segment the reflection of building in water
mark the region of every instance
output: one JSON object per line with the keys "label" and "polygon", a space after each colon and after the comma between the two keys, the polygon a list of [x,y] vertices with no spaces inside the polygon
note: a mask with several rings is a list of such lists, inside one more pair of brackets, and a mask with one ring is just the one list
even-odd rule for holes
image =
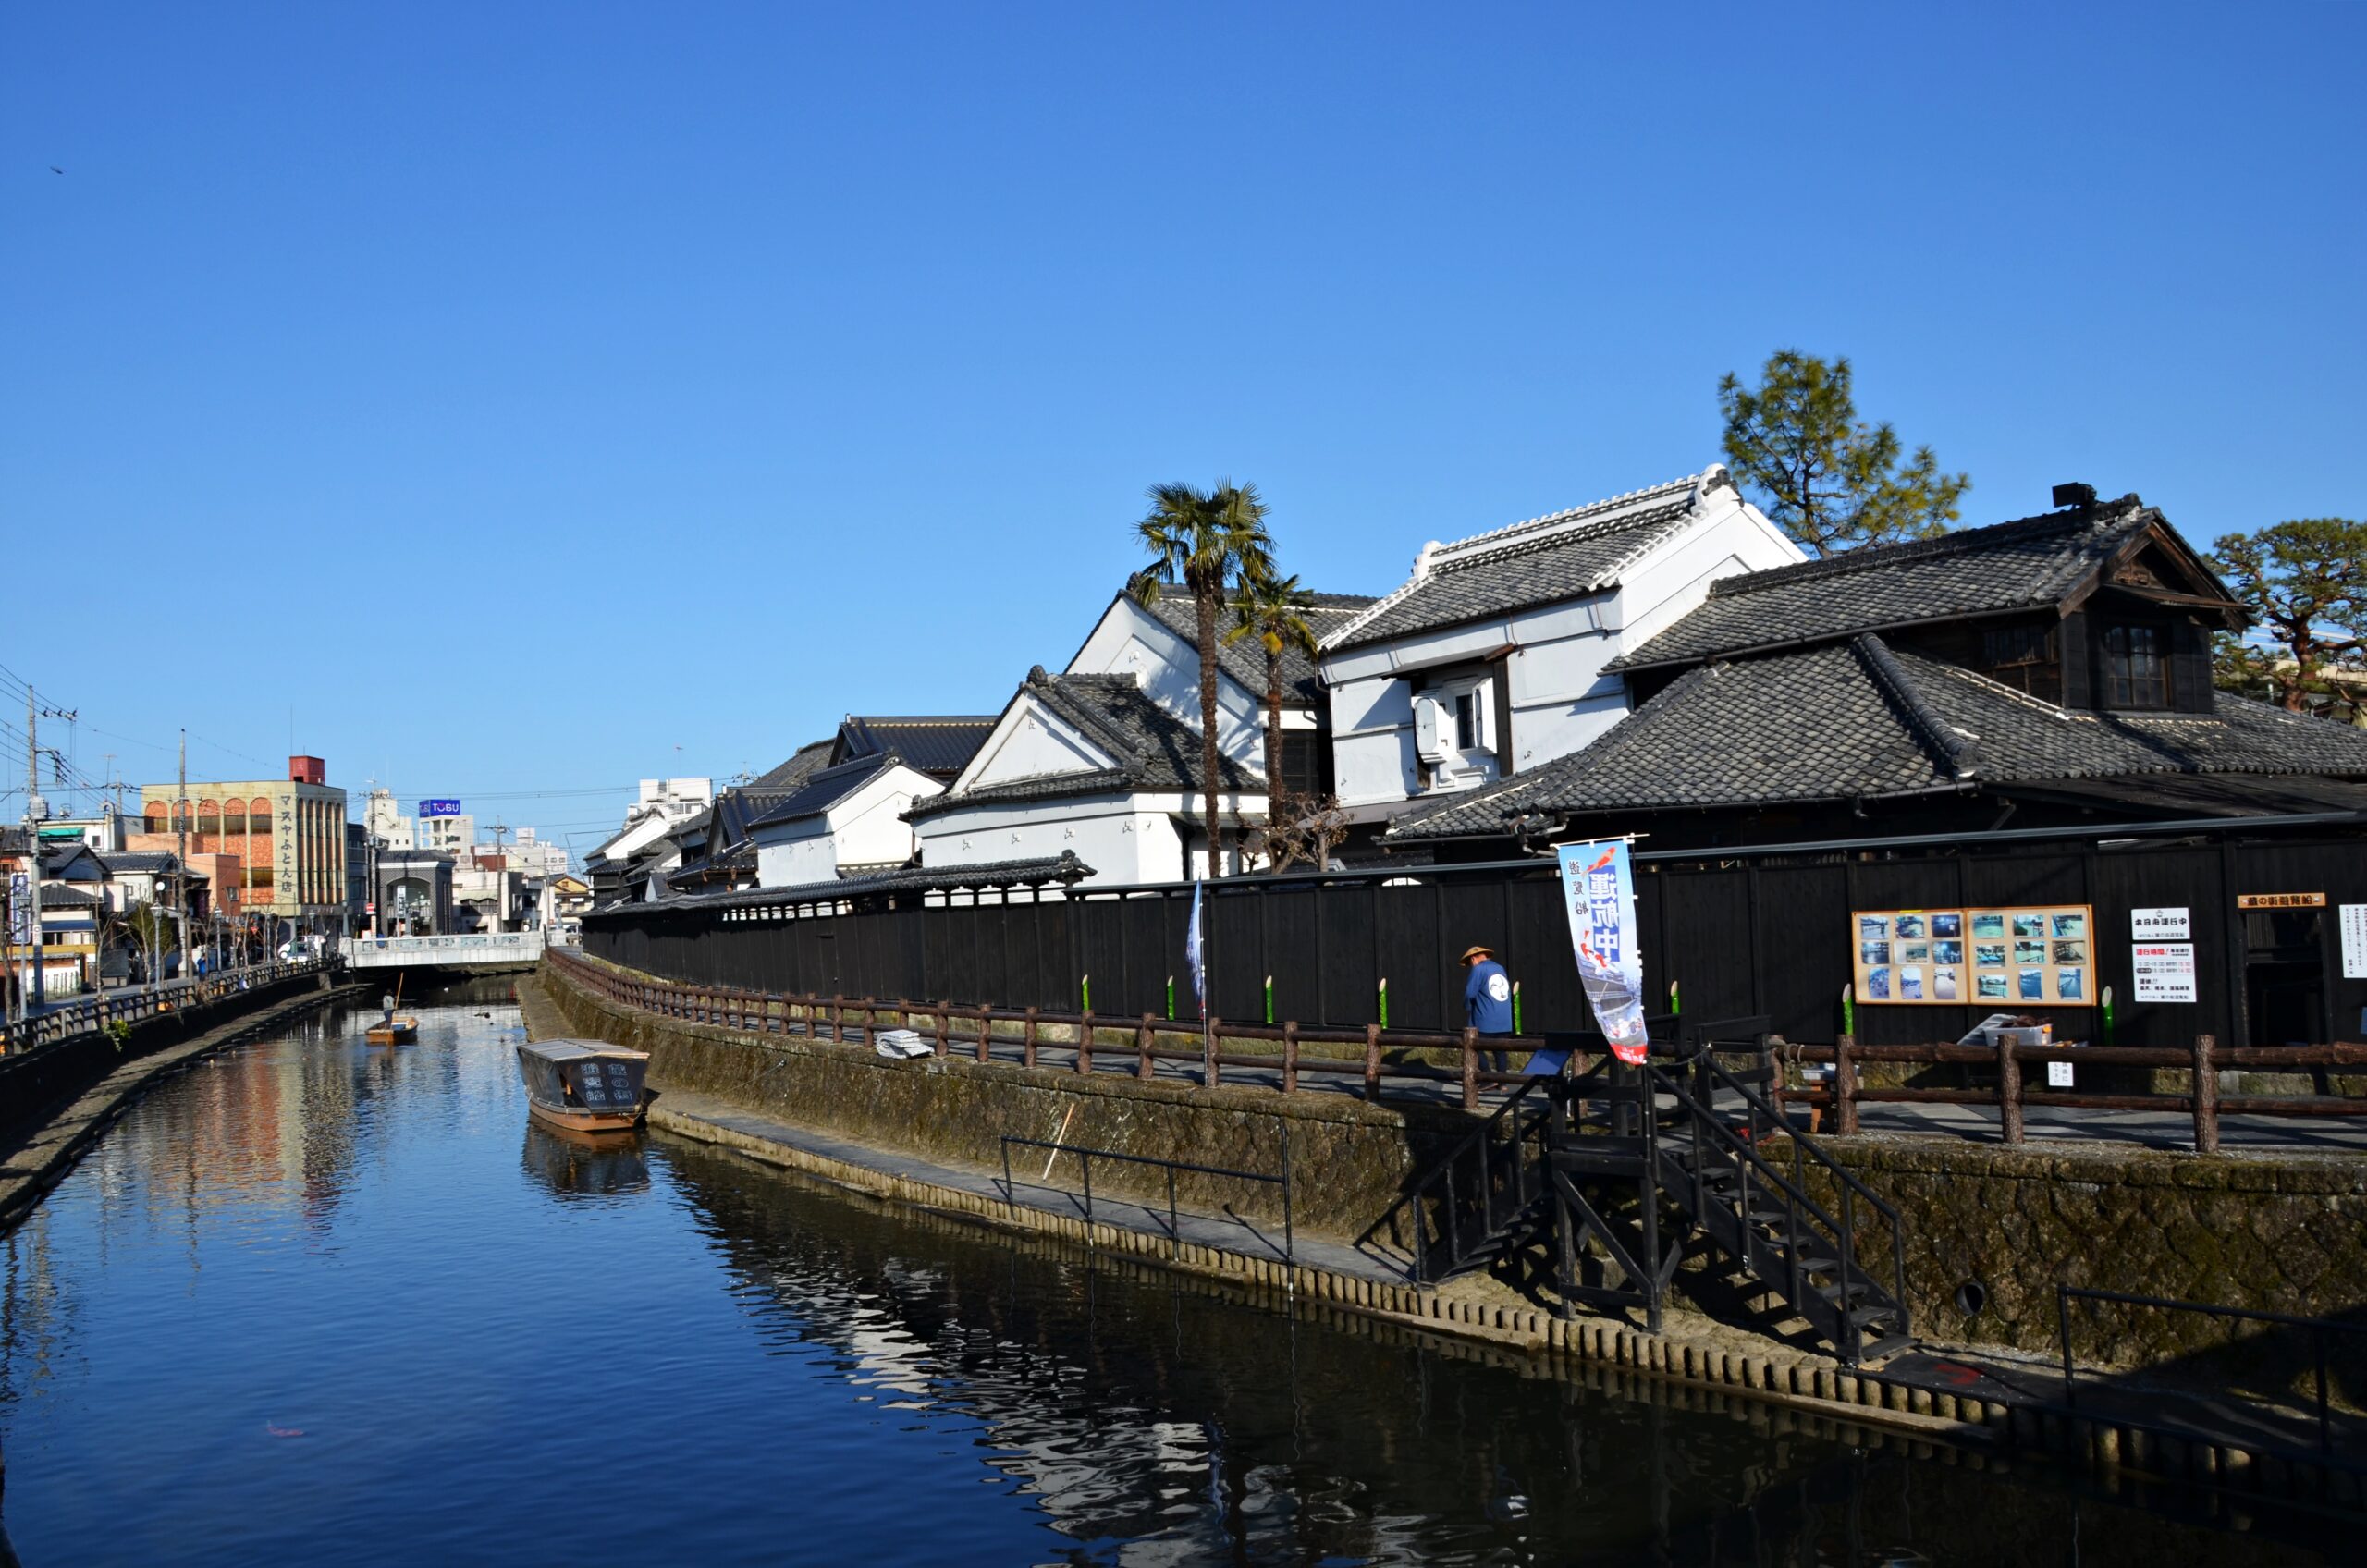
{"label": "reflection of building in water", "polygon": [[521,1167],[561,1198],[609,1196],[645,1191],[651,1182],[639,1133],[586,1133],[550,1129],[537,1121],[526,1121]]}

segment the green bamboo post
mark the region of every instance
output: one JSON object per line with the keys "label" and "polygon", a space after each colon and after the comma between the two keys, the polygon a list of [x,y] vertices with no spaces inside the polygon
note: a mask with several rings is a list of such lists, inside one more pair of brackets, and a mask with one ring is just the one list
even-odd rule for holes
{"label": "green bamboo post", "polygon": [[1275,1021],[1273,977],[1269,974],[1264,978],[1264,1023],[1270,1027]]}
{"label": "green bamboo post", "polygon": [[1842,988],[1840,996],[1842,1018],[1842,1033],[1854,1037],[1856,1034],[1854,1021],[1854,984],[1846,984]]}
{"label": "green bamboo post", "polygon": [[1388,982],[1385,976],[1379,981],[1378,993],[1378,1016],[1380,1026],[1385,1030],[1389,1027]]}
{"label": "green bamboo post", "polygon": [[1673,979],[1668,986],[1669,1009],[1671,1015],[1681,1015],[1681,1000],[1678,982]]}
{"label": "green bamboo post", "polygon": [[1514,981],[1512,990],[1512,1001],[1514,1030],[1515,1035],[1526,1034],[1523,1020],[1523,1009],[1521,982]]}
{"label": "green bamboo post", "polygon": [[2103,1035],[2103,1042],[2107,1047],[2115,1044],[2116,1021],[2116,1016],[2114,988],[2108,986],[2101,991],[2101,1012]]}
{"label": "green bamboo post", "polygon": [[1171,973],[1166,981],[1166,1019],[1171,1023],[1175,1018],[1175,987],[1174,977]]}
{"label": "green bamboo post", "polygon": [[1093,1011],[1090,993],[1090,977],[1088,973],[1080,977],[1081,998],[1081,1012],[1089,1013]]}

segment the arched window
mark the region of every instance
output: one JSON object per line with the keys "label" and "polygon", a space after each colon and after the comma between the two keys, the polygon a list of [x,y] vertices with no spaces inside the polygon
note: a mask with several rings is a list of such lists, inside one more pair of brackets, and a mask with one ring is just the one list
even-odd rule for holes
{"label": "arched window", "polygon": [[167,830],[167,807],[165,802],[152,800],[143,805],[145,831],[160,835]]}
{"label": "arched window", "polygon": [[220,802],[211,799],[200,799],[196,806],[196,829],[200,834],[222,832]]}
{"label": "arched window", "polygon": [[259,836],[267,836],[273,831],[272,806],[270,800],[264,797],[257,797],[249,802],[249,831]]}

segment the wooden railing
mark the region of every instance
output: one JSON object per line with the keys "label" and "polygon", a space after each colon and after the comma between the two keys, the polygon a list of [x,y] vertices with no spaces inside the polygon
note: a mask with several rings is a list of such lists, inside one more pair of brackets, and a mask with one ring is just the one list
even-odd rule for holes
{"label": "wooden railing", "polygon": [[[1151,1079],[1159,1061],[1196,1063],[1205,1084],[1220,1084],[1227,1070],[1276,1072],[1281,1093],[1297,1093],[1306,1077],[1360,1080],[1364,1098],[1380,1100],[1385,1082],[1401,1092],[1457,1087],[1465,1109],[1478,1109],[1483,1088],[1520,1084],[1525,1075],[1483,1069],[1482,1056],[1495,1051],[1529,1052],[1545,1046],[1541,1035],[1482,1036],[1468,1028],[1455,1035],[1383,1029],[1377,1023],[1359,1030],[1208,1020],[1205,1029],[1196,1021],[937,1002],[771,993],[667,980],[624,972],[553,949],[545,961],[610,1001],[664,1016],[760,1034],[792,1035],[838,1042],[891,1028],[909,1028],[930,1042],[937,1058],[963,1055],[986,1063],[996,1047],[1016,1048],[1020,1063],[1033,1068],[1046,1046],[1074,1050],[1074,1072],[1092,1073],[1097,1057],[1125,1056],[1140,1079]],[[1307,1045],[1351,1045],[1362,1047],[1353,1057],[1307,1052]],[[1131,1046],[1114,1048],[1097,1040],[1097,1032],[1130,1031]],[[1203,1035],[1195,1049],[1160,1044],[1160,1036]],[[1408,1060],[1417,1051],[1448,1053],[1455,1066]],[[1279,1048],[1251,1052],[1234,1048],[1245,1043]],[[997,1025],[1016,1026],[1016,1033],[997,1034]]]}
{"label": "wooden railing", "polygon": [[[1480,1109],[1483,1089],[1520,1085],[1526,1075],[1483,1069],[1482,1056],[1497,1051],[1529,1053],[1548,1044],[1543,1035],[1481,1036],[1468,1028],[1457,1034],[1239,1023],[1212,1018],[1195,1049],[1159,1043],[1160,1037],[1204,1033],[1193,1021],[938,1002],[783,994],[659,979],[553,949],[546,961],[613,1002],[665,1016],[762,1034],[796,1035],[840,1042],[880,1029],[908,1027],[929,1041],[936,1057],[964,1055],[985,1063],[999,1047],[1033,1067],[1046,1044],[1075,1050],[1074,1070],[1085,1073],[1114,1050],[1096,1040],[1096,1031],[1131,1031],[1130,1057],[1138,1078],[1151,1079],[1159,1061],[1197,1063],[1202,1083],[1219,1084],[1229,1069],[1276,1073],[1281,1093],[1299,1093],[1304,1079],[1352,1080],[1367,1100],[1381,1100],[1385,1084],[1400,1095],[1456,1088],[1465,1109]],[[1781,1045],[1785,1062],[1830,1068],[1821,1084],[1776,1088],[1774,1103],[1818,1110],[1819,1131],[1846,1136],[1858,1132],[1858,1107],[1880,1103],[1995,1107],[2005,1143],[2022,1143],[2026,1107],[2162,1111],[2191,1117],[2195,1148],[2215,1152],[2221,1115],[2367,1116],[2367,1098],[2313,1095],[2219,1095],[2217,1073],[2236,1067],[2285,1072],[2367,1067],[2367,1045],[2229,1048],[2200,1035],[2191,1048],[2071,1046],[1967,1047],[1956,1044],[1860,1046],[1846,1035],[1834,1046]],[[2179,1071],[2190,1075],[2186,1094],[2106,1094],[2047,1089],[2033,1094],[2030,1072],[2051,1062]],[[1858,1072],[1868,1062],[1994,1068],[1996,1083],[1978,1087],[1869,1087]],[[1362,1047],[1345,1057],[1303,1049],[1316,1044]],[[1412,1053],[1443,1053],[1447,1066],[1416,1059]],[[1712,1045],[1723,1055],[1757,1047]]]}
{"label": "wooden railing", "polygon": [[103,1031],[115,1023],[129,1023],[193,1006],[241,990],[325,969],[326,960],[272,961],[153,986],[129,986],[93,994],[80,1001],[43,1011],[24,1021],[0,1023],[0,1054],[15,1056],[77,1035]]}
{"label": "wooden railing", "polygon": [[[1858,1107],[1868,1104],[1950,1104],[1996,1108],[2005,1143],[2024,1142],[2026,1109],[2031,1106],[2106,1110],[2164,1112],[2191,1118],[2193,1147],[2204,1153],[2218,1150],[2222,1115],[2304,1117],[2367,1115],[2367,1099],[2331,1095],[2221,1095],[2217,1077],[2221,1071],[2245,1069],[2289,1073],[2344,1068],[2367,1069],[2367,1043],[2229,1048],[2208,1035],[2198,1035],[2189,1048],[2070,1045],[1858,1045],[1846,1034],[1832,1046],[1785,1046],[1786,1060],[1828,1067],[1823,1084],[1786,1090],[1785,1099],[1833,1113],[1831,1132],[1846,1136],[1858,1132]],[[2034,1094],[2031,1070],[2059,1063],[2084,1069],[2122,1068],[2167,1071],[2187,1075],[2187,1093],[2101,1093],[2049,1088]],[[1869,1086],[1860,1082],[1859,1068],[1873,1061],[1929,1067],[1959,1065],[1993,1070],[1994,1082],[1984,1086]]]}

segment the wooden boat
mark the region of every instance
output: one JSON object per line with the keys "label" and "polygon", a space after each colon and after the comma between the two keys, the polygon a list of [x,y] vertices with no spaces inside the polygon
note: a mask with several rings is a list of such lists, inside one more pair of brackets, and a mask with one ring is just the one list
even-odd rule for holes
{"label": "wooden boat", "polygon": [[395,994],[384,999],[385,1014],[380,1022],[368,1027],[364,1034],[367,1042],[374,1045],[401,1045],[414,1043],[417,1033],[417,1018],[398,1011],[405,974],[399,972]]}
{"label": "wooden boat", "polygon": [[373,1045],[402,1045],[415,1043],[418,1021],[412,1015],[390,1013],[379,1023],[370,1025],[365,1032],[365,1039]]}
{"label": "wooden boat", "polygon": [[640,1125],[645,1112],[644,1085],[648,1055],[595,1040],[560,1038],[518,1045],[517,1054],[533,1116],[551,1126],[579,1132],[627,1131]]}

